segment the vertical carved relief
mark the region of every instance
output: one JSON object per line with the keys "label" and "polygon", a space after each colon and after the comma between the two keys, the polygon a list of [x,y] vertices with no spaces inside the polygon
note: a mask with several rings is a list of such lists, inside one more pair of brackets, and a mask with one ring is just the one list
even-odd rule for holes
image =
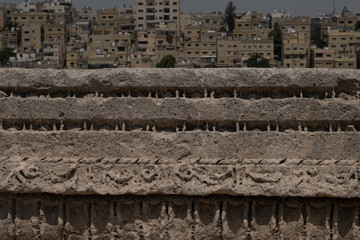
{"label": "vertical carved relief", "polygon": [[169,239],[187,240],[192,238],[194,224],[192,216],[192,206],[191,202],[185,199],[184,200],[178,199],[180,200],[170,200],[169,205],[168,211],[169,223]]}
{"label": "vertical carved relief", "polygon": [[360,233],[358,224],[359,220],[358,218],[359,214],[359,207],[358,205],[354,203],[344,204],[338,203],[340,204],[335,205],[334,216],[334,229],[333,231],[334,239],[343,240],[356,240],[360,239]]}
{"label": "vertical carved relief", "polygon": [[66,207],[65,212],[67,221],[65,225],[66,237],[70,239],[78,239],[79,237],[90,238],[91,210],[91,203],[80,199],[77,201],[66,201]]}
{"label": "vertical carved relief", "polygon": [[330,215],[331,207],[329,203],[325,201],[316,200],[311,202],[307,205],[306,216],[307,214],[306,227],[306,235],[307,239],[326,239],[326,240],[330,239],[330,225],[329,221],[330,220]]}
{"label": "vertical carved relief", "polygon": [[41,224],[40,225],[40,238],[43,239],[49,240],[54,239],[62,239],[63,237],[63,226],[64,222],[63,209],[61,202],[56,200],[50,199],[45,199],[47,200],[41,202],[40,215]]}
{"label": "vertical carved relief", "polygon": [[260,240],[262,239],[266,239],[270,240],[275,239],[276,227],[276,221],[275,217],[276,203],[271,200],[264,200],[260,201],[253,201],[252,212],[251,217],[252,215],[251,226],[251,232],[250,234],[252,239],[256,239]]}
{"label": "vertical carved relief", "polygon": [[303,217],[301,210],[302,210],[302,206],[299,201],[294,200],[294,201],[285,202],[280,204],[279,207],[279,227],[280,239],[287,240],[297,239],[301,240],[305,240],[304,231],[304,221]]}
{"label": "vertical carved relief", "polygon": [[111,231],[111,225],[109,224],[110,220],[110,204],[108,201],[102,200],[96,200],[98,201],[93,201],[91,204],[91,236],[95,239],[103,239],[110,235]]}
{"label": "vertical carved relief", "polygon": [[198,240],[205,239],[218,239],[221,231],[219,227],[219,222],[221,221],[220,217],[220,213],[219,202],[213,201],[208,201],[205,200],[201,201],[196,201],[195,204],[194,218],[195,222],[195,226],[194,239]]}
{"label": "vertical carved relief", "polygon": [[30,240],[38,238],[39,236],[40,223],[39,218],[39,210],[41,206],[41,202],[35,201],[32,199],[27,199],[21,198],[16,201],[16,206],[15,229],[15,234],[17,239],[26,240]]}
{"label": "vertical carved relief", "polygon": [[244,201],[225,201],[223,206],[222,217],[222,226],[223,230],[222,231],[224,240],[229,240],[233,239],[236,240],[240,240],[247,239],[248,235],[248,223],[247,221],[249,208],[248,207],[248,203]]}
{"label": "vertical carved relief", "polygon": [[0,198],[0,239],[12,239],[13,237],[13,227],[14,227],[12,223],[11,202],[11,201],[7,199]]}

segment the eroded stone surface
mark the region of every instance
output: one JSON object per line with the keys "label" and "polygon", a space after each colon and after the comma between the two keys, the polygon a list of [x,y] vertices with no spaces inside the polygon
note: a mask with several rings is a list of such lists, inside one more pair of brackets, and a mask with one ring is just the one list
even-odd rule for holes
{"label": "eroded stone surface", "polygon": [[29,70],[22,69],[0,69],[0,197],[0,239],[357,239],[359,235],[359,204],[356,199],[360,198],[360,71],[345,70],[216,69],[195,70],[127,69],[84,71]]}

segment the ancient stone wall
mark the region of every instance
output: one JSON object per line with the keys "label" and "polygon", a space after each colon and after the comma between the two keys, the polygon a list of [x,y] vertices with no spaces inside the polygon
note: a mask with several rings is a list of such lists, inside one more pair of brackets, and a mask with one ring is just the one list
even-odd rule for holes
{"label": "ancient stone wall", "polygon": [[1,69],[0,74],[0,206],[0,239],[320,239],[359,239],[360,169],[360,72],[349,70],[280,70],[276,69],[142,70],[59,71],[47,70]]}

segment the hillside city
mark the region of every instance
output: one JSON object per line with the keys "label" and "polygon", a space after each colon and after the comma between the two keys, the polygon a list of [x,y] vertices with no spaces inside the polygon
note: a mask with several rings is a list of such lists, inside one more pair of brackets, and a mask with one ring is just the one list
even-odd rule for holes
{"label": "hillside city", "polygon": [[339,13],[335,11],[312,18],[308,16],[292,16],[286,11],[274,11],[266,14],[258,11],[238,11],[231,3],[224,2],[224,11],[218,12],[181,13],[181,0],[136,0],[136,6],[95,10],[89,7],[84,7],[79,11],[73,7],[71,0],[56,0],[33,2],[27,0],[19,4],[2,3],[0,7],[0,62],[3,67],[29,68],[86,69],[123,67],[140,68],[167,67],[187,68],[236,67],[328,68],[340,68],[353,69],[360,68],[360,14],[356,14],[345,7]]}

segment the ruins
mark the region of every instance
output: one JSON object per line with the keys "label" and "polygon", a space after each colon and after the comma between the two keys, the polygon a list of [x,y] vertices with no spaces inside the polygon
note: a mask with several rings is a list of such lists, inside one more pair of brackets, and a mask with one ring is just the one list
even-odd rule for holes
{"label": "ruins", "polygon": [[46,70],[0,69],[0,239],[147,239],[151,240],[164,239],[214,239],[227,240],[250,239],[360,239],[360,72],[352,70],[236,69],[123,69],[84,71],[74,70]]}

